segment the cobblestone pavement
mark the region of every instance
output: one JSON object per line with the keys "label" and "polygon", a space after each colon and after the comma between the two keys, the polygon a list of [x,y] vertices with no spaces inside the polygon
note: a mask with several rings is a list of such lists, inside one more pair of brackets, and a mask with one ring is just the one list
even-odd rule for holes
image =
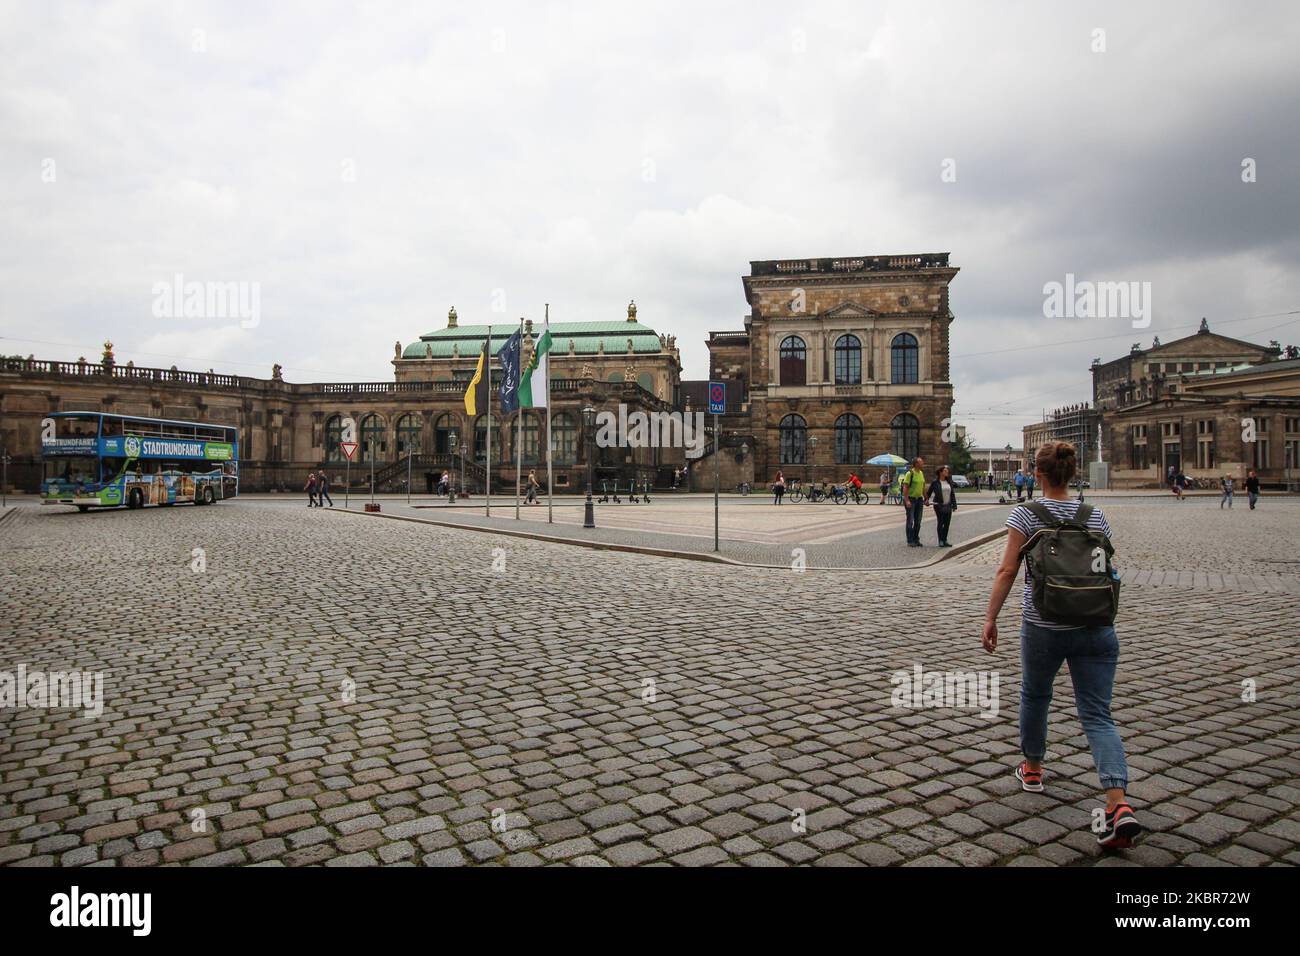
{"label": "cobblestone pavement", "polygon": [[[990,658],[978,645],[990,569],[983,554],[924,570],[885,574],[757,570],[591,550],[461,530],[239,500],[212,507],[74,514],[23,507],[0,526],[0,669],[103,671],[106,709],[98,719],[70,709],[0,709],[0,862],[19,865],[280,864],[582,864],[1249,865],[1300,863],[1300,706],[1295,598],[1270,592],[1127,586],[1119,627],[1123,649],[1114,708],[1130,757],[1133,799],[1151,835],[1135,849],[1102,857],[1088,828],[1097,782],[1063,673],[1051,717],[1047,794],[1023,794],[1011,772],[1017,762],[1015,609],[1003,614],[1003,649]],[[1106,505],[1132,566],[1176,552],[1211,568],[1210,555],[1253,575],[1295,545],[1295,517],[1269,511],[1265,532],[1199,511],[1179,525],[1167,511]],[[927,672],[997,668],[1000,712],[892,707],[892,676],[922,666]],[[1243,703],[1243,681],[1254,681],[1256,699]]]}

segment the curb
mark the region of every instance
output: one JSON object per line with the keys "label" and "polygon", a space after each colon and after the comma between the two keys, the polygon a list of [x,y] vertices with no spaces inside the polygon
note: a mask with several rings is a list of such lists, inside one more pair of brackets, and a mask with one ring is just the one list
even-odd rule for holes
{"label": "curb", "polygon": [[[628,544],[578,539],[514,529],[501,529],[421,517],[359,511],[348,508],[329,509],[331,513],[350,514],[362,517],[381,518],[547,542],[591,549],[643,554],[651,556],[708,562],[743,568],[790,571],[790,566],[747,562],[707,552],[688,552]],[[875,573],[922,569],[930,567],[994,540],[1006,534],[1008,528],[1002,527],[950,548],[926,561],[911,565],[866,568],[860,567],[807,567],[804,571]]]}

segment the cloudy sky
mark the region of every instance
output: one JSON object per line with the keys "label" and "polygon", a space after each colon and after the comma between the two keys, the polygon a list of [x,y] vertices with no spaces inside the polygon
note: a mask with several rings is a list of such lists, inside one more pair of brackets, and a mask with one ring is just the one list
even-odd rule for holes
{"label": "cloudy sky", "polygon": [[[1300,343],[1300,15],[1294,3],[772,3],[77,3],[0,1],[0,353],[92,359],[111,337],[120,361],[266,376],[277,361],[289,380],[390,380],[393,343],[442,326],[453,303],[464,323],[540,318],[546,301],[555,320],[619,319],[634,297],[644,324],[679,337],[688,378],[706,376],[706,331],[739,327],[746,309],[740,279],[752,259],[948,251],[962,271],[952,285],[955,413],[980,445],[1013,442],[1042,409],[1089,398],[1088,362],[1192,331],[1202,318],[1234,337]],[[1044,284],[1070,274],[1080,281],[1151,282],[1151,327],[1134,330],[1132,318],[1044,318]],[[258,319],[162,317],[154,286],[179,274],[192,281],[257,284]]]}

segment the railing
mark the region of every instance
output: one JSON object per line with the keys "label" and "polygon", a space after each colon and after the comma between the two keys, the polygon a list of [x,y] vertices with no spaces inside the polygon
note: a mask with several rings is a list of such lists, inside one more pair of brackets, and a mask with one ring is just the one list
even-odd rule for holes
{"label": "railing", "polygon": [[[36,375],[104,379],[259,391],[273,385],[297,395],[342,398],[365,396],[408,395],[462,395],[468,386],[468,380],[433,381],[334,382],[291,384],[278,379],[267,379],[225,374],[88,362],[72,362],[0,357],[0,371]],[[551,391],[560,394],[574,394],[594,384],[626,394],[630,393],[654,408],[667,409],[670,405],[635,382],[612,383],[580,378],[551,378]],[[494,380],[490,395],[499,396],[499,383]]]}
{"label": "railing", "polygon": [[794,275],[806,273],[846,273],[894,271],[948,267],[948,253],[929,253],[900,256],[875,256],[863,257],[751,261],[751,275]]}

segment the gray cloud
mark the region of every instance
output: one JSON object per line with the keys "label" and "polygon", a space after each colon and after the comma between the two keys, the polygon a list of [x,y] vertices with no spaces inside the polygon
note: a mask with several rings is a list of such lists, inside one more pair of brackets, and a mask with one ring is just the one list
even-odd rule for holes
{"label": "gray cloud", "polygon": [[[690,377],[705,375],[707,330],[738,327],[746,309],[739,280],[751,258],[945,250],[963,270],[953,284],[956,410],[981,443],[1005,444],[1042,408],[1087,398],[1088,362],[1204,316],[1216,323],[1300,307],[1297,152],[1300,141],[1300,21],[1287,3],[1098,5],[845,3],[790,4],[494,4],[454,10],[364,5],[80,3],[6,4],[0,70],[0,351],[76,358],[112,337],[123,360],[266,373],[278,361],[292,378],[389,378],[392,343],[440,326],[453,303],[465,322],[538,317],[547,301],[556,320],[618,318],[634,296],[644,322],[679,337]],[[1152,328],[1138,332],[1122,321],[1042,319],[1042,285],[1065,275],[1152,282],[1156,306]],[[258,327],[155,319],[150,288],[178,272],[197,280],[260,282],[263,318]],[[1222,325],[1232,335],[1300,341],[1300,325],[1273,318]],[[1258,183],[1240,182],[1242,157],[1258,161]],[[940,163],[956,160],[957,182],[940,181]],[[1091,52],[1093,29],[1106,30],[1106,53]],[[54,160],[56,181],[41,180],[46,160]]]}

